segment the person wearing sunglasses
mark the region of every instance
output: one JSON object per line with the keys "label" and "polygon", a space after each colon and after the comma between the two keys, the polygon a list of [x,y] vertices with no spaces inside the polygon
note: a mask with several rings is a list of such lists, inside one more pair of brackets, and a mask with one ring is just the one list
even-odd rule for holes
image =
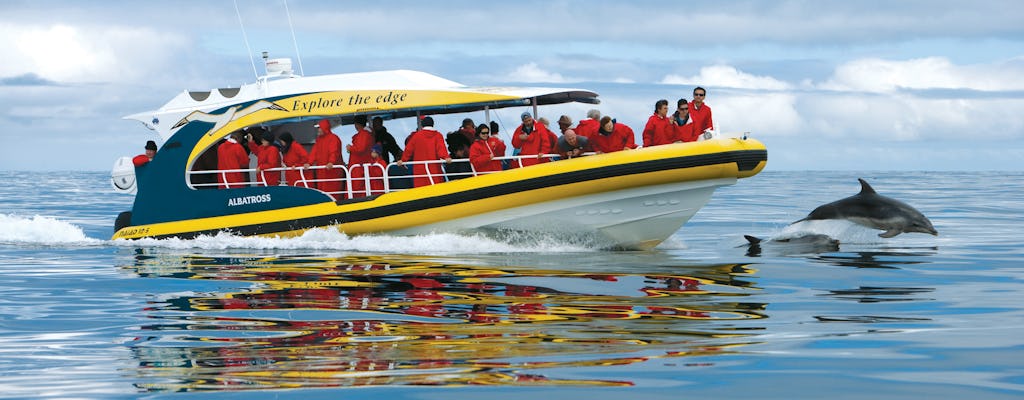
{"label": "person wearing sunglasses", "polygon": [[691,120],[689,110],[689,101],[685,98],[680,98],[677,102],[677,109],[670,119],[674,131],[673,140],[677,142],[692,142],[697,140],[699,134],[695,133],[693,121]]}
{"label": "person wearing sunglasses", "polygon": [[693,91],[694,100],[690,102],[689,107],[690,117],[694,124],[693,132],[696,136],[704,133],[709,130],[714,130],[711,108],[705,103],[706,91],[703,87],[696,87]]}

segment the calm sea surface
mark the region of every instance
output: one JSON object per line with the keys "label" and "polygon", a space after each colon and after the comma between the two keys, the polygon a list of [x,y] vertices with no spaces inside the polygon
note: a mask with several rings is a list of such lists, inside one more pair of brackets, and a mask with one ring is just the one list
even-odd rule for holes
{"label": "calm sea surface", "polygon": [[[0,172],[0,365],[0,398],[217,398],[546,399],[815,398],[846,399],[1020,399],[1024,391],[1024,173],[852,172],[767,172],[719,190],[707,206],[663,246],[648,252],[603,252],[548,238],[492,238],[454,235],[353,237],[322,231],[287,240],[222,236],[192,240],[110,242],[114,216],[130,208],[132,197],[112,193],[105,172],[24,173]],[[868,180],[878,192],[913,205],[930,218],[941,235],[907,234],[884,240],[874,231],[836,220],[787,226],[819,205],[857,193],[859,176]],[[765,244],[757,254],[744,246],[743,234],[768,238],[789,236],[798,231],[822,232],[840,240],[839,250]]]}

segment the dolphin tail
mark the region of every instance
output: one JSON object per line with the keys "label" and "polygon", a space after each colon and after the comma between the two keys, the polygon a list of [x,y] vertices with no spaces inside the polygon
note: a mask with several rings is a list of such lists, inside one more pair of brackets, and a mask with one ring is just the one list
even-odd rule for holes
{"label": "dolphin tail", "polygon": [[861,190],[860,194],[875,194],[877,193],[864,179],[858,178],[859,183],[860,182],[861,186]]}

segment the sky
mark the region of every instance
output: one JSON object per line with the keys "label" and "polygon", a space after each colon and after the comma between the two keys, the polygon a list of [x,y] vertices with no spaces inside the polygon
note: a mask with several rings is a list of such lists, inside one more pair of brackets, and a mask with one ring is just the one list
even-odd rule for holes
{"label": "sky", "polygon": [[[265,50],[273,57],[290,57],[298,73],[314,75],[394,69],[420,70],[471,86],[513,85],[582,88],[598,92],[602,101],[596,108],[641,132],[658,99],[691,98],[694,86],[705,87],[717,129],[726,132],[747,132],[768,146],[768,170],[985,170],[1018,171],[1024,169],[1024,50],[1024,1],[720,1],[706,2],[640,1],[395,1],[237,0],[230,0],[114,1],[2,0],[0,8],[0,139],[0,170],[68,170],[109,171],[117,157],[141,154],[144,141],[158,138],[154,132],[122,116],[158,108],[182,91],[237,86],[255,81],[253,62]],[[581,104],[540,109],[540,115],[554,121],[563,113],[578,121],[592,105]],[[495,115],[502,122],[511,124],[523,110],[505,109]],[[400,133],[412,126],[411,121],[390,121],[389,130]],[[345,127],[336,130],[347,143],[352,133]]]}

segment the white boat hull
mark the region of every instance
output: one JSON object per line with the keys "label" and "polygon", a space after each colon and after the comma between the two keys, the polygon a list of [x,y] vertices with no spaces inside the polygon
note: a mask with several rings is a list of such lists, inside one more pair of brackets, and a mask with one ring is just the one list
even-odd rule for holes
{"label": "white boat hull", "polygon": [[394,233],[412,235],[445,232],[486,232],[500,235],[529,233],[533,238],[539,235],[549,235],[563,240],[581,241],[588,245],[621,249],[649,249],[660,243],[676,232],[702,207],[708,202],[716,188],[734,184],[737,178],[719,178],[626,189],[544,202],[409,228]]}

